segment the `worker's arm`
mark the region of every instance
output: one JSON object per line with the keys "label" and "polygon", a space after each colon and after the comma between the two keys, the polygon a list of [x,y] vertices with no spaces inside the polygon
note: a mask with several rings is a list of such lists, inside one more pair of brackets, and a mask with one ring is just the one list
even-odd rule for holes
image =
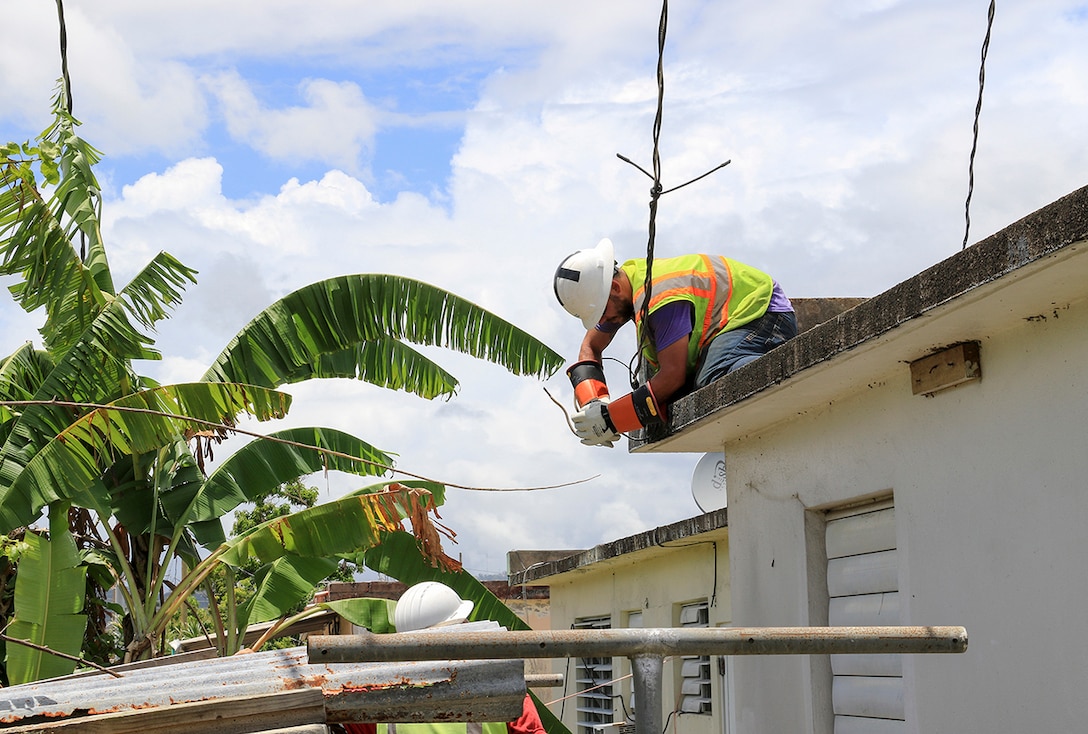
{"label": "worker's arm", "polygon": [[575,405],[579,409],[596,400],[610,400],[603,365],[603,350],[611,343],[615,332],[606,332],[594,329],[587,332],[579,351],[579,361],[569,367],[566,373],[574,389]]}
{"label": "worker's arm", "polygon": [[687,377],[688,340],[684,338],[676,341],[658,352],[659,371],[649,380],[654,395],[662,405],[667,404],[671,399],[685,384]]}
{"label": "worker's arm", "polygon": [[[687,304],[678,304],[666,317],[655,324],[655,332],[668,341],[667,345],[658,350],[658,371],[647,383],[638,387],[630,394],[610,402],[583,401],[578,404],[586,407],[573,418],[576,432],[587,445],[615,440],[617,434],[629,432],[666,421],[666,404],[686,383],[688,347],[692,327],[690,310],[685,310]],[[590,378],[594,363],[588,360],[572,367],[571,377],[577,393],[589,396],[590,386],[597,384]],[[575,380],[576,374],[581,376],[581,386]]]}
{"label": "worker's arm", "polygon": [[611,343],[615,335],[615,332],[607,332],[596,329],[590,329],[586,334],[583,340],[579,352],[578,361],[592,361],[601,362],[605,348]]}

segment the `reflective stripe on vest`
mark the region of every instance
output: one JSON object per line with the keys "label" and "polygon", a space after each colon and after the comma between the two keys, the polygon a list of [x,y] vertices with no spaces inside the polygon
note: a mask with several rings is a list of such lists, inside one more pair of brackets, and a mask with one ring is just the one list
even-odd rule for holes
{"label": "reflective stripe on vest", "polygon": [[[689,340],[687,359],[689,371],[694,370],[701,351],[713,338],[724,332],[744,325],[762,316],[769,305],[773,288],[773,280],[769,275],[757,269],[726,257],[701,254],[655,259],[651,287],[650,314],[669,302],[684,301],[693,304],[695,323]],[[632,284],[635,320],[640,336],[642,332],[641,316],[645,292],[646,260],[639,259],[626,261],[621,267]],[[643,349],[644,358],[653,366],[657,367],[656,346],[649,342]]]}
{"label": "reflective stripe on vest", "polygon": [[401,723],[377,724],[377,734],[507,734],[507,727],[505,723],[485,722],[438,722],[436,723]]}

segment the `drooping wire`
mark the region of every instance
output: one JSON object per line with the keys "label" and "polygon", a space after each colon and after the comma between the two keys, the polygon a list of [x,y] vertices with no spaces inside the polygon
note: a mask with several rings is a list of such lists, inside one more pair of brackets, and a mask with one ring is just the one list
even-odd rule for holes
{"label": "drooping wire", "polygon": [[985,66],[995,13],[996,0],[991,0],[988,11],[987,27],[981,50],[981,60],[979,76],[979,88],[973,124],[973,139],[969,162],[969,185],[965,205],[965,233],[961,249],[965,249],[968,245],[970,226],[970,207],[974,185],[974,161],[976,155],[979,131],[979,121],[982,107],[985,78]]}

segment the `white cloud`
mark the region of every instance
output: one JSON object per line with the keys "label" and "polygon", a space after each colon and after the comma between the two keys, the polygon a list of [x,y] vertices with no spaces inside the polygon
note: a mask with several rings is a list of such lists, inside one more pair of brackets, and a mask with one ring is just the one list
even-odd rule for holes
{"label": "white cloud", "polygon": [[[73,70],[87,138],[110,153],[185,150],[107,200],[105,232],[115,270],[135,269],[162,248],[201,271],[199,284],[163,331],[161,375],[199,374],[235,330],[275,298],[316,279],[352,272],[395,272],[436,283],[492,309],[570,355],[582,336],[553,300],[550,279],[559,258],[610,235],[625,258],[646,248],[649,179],[615,157],[620,152],[649,169],[656,95],[657,1],[499,5],[477,1],[381,4],[361,14],[348,2],[189,3],[165,8],[130,0],[104,0],[91,12],[69,7]],[[963,236],[967,169],[986,8],[870,0],[780,5],[746,0],[670,8],[661,153],[665,186],[676,185],[730,158],[730,166],[660,200],[657,253],[720,250],[770,270],[796,296],[874,295],[958,250]],[[493,493],[453,490],[442,516],[460,533],[458,549],[472,570],[500,570],[511,547],[585,547],[698,513],[687,487],[697,456],[646,456],[579,446],[539,384],[456,355],[438,355],[464,383],[457,399],[438,404],[345,381],[293,387],[292,422],[335,425],[401,454],[401,467],[480,487],[528,487],[599,477],[564,489]],[[990,51],[972,210],[973,242],[1085,183],[1088,55],[1084,14],[1072,0],[1044,0],[1033,4],[999,6]],[[368,166],[383,125],[464,125],[446,193],[380,197]],[[11,8],[20,29],[0,50],[1,126],[40,115],[56,69],[55,18],[38,3],[19,2]],[[222,112],[231,136],[272,158],[320,160],[326,171],[306,177],[283,173],[246,201],[224,196],[223,179],[239,162],[207,156],[206,139],[227,136],[210,110]],[[455,84],[482,78],[469,109],[397,110],[397,97],[375,96],[367,87],[372,75],[427,68],[440,77],[446,63]],[[567,404],[569,387],[561,374],[545,384]],[[294,87],[298,98],[285,102],[268,91],[272,85]],[[617,393],[626,381],[618,364],[605,365]],[[624,359],[631,351],[629,332],[611,351]],[[6,330],[8,350],[33,335]],[[353,482],[336,478],[334,490],[347,490]]]}
{"label": "white cloud", "polygon": [[377,128],[379,111],[367,101],[357,84],[319,79],[305,80],[300,86],[299,95],[306,104],[272,110],[262,103],[246,81],[237,72],[225,72],[210,77],[204,81],[220,104],[231,137],[238,142],[249,146],[277,161],[314,161],[358,174],[365,170]]}

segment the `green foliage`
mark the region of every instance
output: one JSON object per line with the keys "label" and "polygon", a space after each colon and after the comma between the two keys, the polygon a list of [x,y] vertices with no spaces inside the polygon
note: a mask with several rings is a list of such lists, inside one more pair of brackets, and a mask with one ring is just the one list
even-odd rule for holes
{"label": "green foliage", "polygon": [[354,598],[320,603],[318,607],[336,612],[353,624],[376,634],[390,633],[395,631],[394,616],[396,602],[388,599]]}
{"label": "green foliage", "polygon": [[[441,484],[383,482],[322,505],[296,480],[318,471],[338,470],[359,476],[388,477],[394,457],[353,436],[328,428],[293,428],[247,444],[206,474],[203,463],[212,446],[228,437],[241,414],[265,420],[284,416],[291,398],[275,388],[313,378],[352,378],[430,398],[453,395],[457,379],[409,345],[441,346],[500,364],[516,375],[550,376],[563,362],[557,353],[503,319],[445,290],[399,276],[366,274],[336,277],[301,288],[258,314],[228,345],[198,383],[162,386],[136,372],[135,362],[159,358],[154,339],[156,325],[171,314],[197,273],[161,251],[119,291],[114,284],[101,231],[101,195],[93,170],[101,154],[75,133],[79,124],[66,110],[63,84],[54,101],[52,122],[34,143],[0,145],[0,275],[7,276],[14,301],[28,312],[44,311],[43,349],[28,343],[0,362],[0,531],[16,537],[49,508],[73,507],[67,528],[52,508],[49,541],[30,535],[17,567],[11,553],[0,555],[0,613],[14,577],[17,589],[38,578],[44,563],[56,571],[66,593],[41,599],[15,591],[18,628],[49,641],[63,616],[73,636],[80,613],[89,612],[93,623],[86,637],[98,659],[115,643],[118,628],[109,626],[104,590],[113,584],[123,598],[122,640],[125,661],[156,653],[166,633],[197,627],[218,639],[222,653],[235,651],[247,623],[291,616],[329,574],[351,574],[348,564],[409,520],[430,562],[443,562],[437,530],[428,516],[445,499]],[[24,665],[8,645],[7,659],[22,681],[50,672],[47,655]],[[210,592],[208,611],[195,612],[191,600],[199,588]],[[241,523],[228,541],[221,518],[236,510]],[[168,581],[168,569],[176,558],[187,568],[181,578]],[[73,611],[72,594],[78,584],[90,598]]]}
{"label": "green foliage", "polygon": [[236,536],[241,535],[267,521],[290,514],[293,510],[313,507],[317,502],[319,491],[316,487],[307,487],[299,478],[277,486],[274,490],[254,498],[251,509],[240,509],[235,512],[231,535]]}
{"label": "green foliage", "polygon": [[336,377],[363,379],[381,386],[413,392],[427,398],[454,393],[457,381],[431,361],[400,342],[442,346],[500,364],[516,374],[551,375],[562,365],[562,356],[499,317],[451,293],[421,282],[393,275],[365,274],[332,278],[301,288],[265,310],[236,336],[204,376],[204,380],[241,381],[272,387],[311,378]]}
{"label": "green foliage", "polygon": [[[82,647],[87,618],[81,612],[84,606],[86,568],[82,567],[72,538],[67,531],[68,503],[58,502],[51,507],[49,539],[30,532],[25,539],[27,547],[20,560],[20,569],[15,588],[16,615],[6,631],[9,636],[77,657]],[[46,653],[38,649],[9,642],[7,650],[7,675],[12,685],[71,673],[75,668],[75,661]]]}

